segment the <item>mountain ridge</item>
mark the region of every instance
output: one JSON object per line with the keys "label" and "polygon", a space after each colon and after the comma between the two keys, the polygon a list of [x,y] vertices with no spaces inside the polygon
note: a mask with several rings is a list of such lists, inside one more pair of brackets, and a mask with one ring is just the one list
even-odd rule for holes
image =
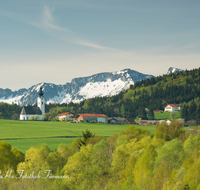
{"label": "mountain ridge", "polygon": [[38,94],[39,89],[42,85],[47,104],[48,103],[60,103],[79,102],[85,99],[92,98],[96,96],[112,96],[117,94],[122,91],[127,89],[132,84],[143,79],[154,77],[153,75],[143,74],[134,70],[128,69],[124,69],[119,71],[111,72],[98,73],[90,76],[84,77],[80,77],[72,79],[70,83],[69,82],[62,85],[61,84],[57,85],[52,83],[41,83],[34,85],[27,89],[23,88],[18,90],[13,91],[9,89],[0,89],[0,102],[5,102],[11,104],[13,103],[19,105],[28,105],[28,104],[32,105],[36,103],[36,99]]}

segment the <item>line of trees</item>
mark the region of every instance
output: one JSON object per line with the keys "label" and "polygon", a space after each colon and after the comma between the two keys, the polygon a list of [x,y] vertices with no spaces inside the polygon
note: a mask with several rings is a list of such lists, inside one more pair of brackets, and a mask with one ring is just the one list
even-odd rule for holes
{"label": "line of trees", "polygon": [[184,119],[186,120],[184,121],[195,120],[199,125],[200,121],[200,99],[199,97],[197,98],[192,100],[187,103],[185,101],[181,106],[181,117]]}

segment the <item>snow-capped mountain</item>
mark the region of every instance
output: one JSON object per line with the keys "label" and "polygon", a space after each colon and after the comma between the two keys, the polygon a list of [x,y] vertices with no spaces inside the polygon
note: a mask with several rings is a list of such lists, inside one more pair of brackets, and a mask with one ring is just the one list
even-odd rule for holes
{"label": "snow-capped mountain", "polygon": [[28,89],[21,89],[17,91],[12,91],[9,89],[0,89],[0,102],[4,102],[12,104],[13,103],[20,105],[25,105],[29,104],[31,105],[35,104],[38,96],[38,92],[41,86],[42,86],[46,102],[49,103],[60,103],[79,102],[85,99],[92,98],[97,96],[101,97],[106,96],[113,96],[130,87],[130,85],[136,82],[146,78],[155,77],[152,75],[146,75],[130,69],[124,69],[124,70],[113,72],[100,73],[87,77],[74,78],[71,82],[63,85],[58,85],[50,83],[42,83],[32,86]]}
{"label": "snow-capped mountain", "polygon": [[171,73],[184,71],[184,70],[172,67],[170,67],[167,72],[167,74],[171,74]]}

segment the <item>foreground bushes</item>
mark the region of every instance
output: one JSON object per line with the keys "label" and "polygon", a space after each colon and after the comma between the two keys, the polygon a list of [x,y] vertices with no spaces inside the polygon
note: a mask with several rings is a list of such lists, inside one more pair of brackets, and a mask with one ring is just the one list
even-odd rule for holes
{"label": "foreground bushes", "polygon": [[[62,144],[58,147],[57,151],[51,152],[48,147],[44,144],[37,147],[32,147],[24,154],[15,148],[11,149],[10,145],[4,142],[0,142],[0,153],[2,176],[5,176],[8,170],[13,170],[13,178],[7,177],[0,180],[1,189],[29,189],[100,189],[114,189],[125,189],[129,190],[134,189],[140,190],[149,189],[161,190],[174,189],[178,190],[187,189],[200,189],[200,157],[199,153],[200,143],[200,137],[192,131],[187,133],[182,129],[180,123],[173,121],[170,126],[165,123],[161,125],[157,125],[155,136],[151,137],[147,131],[131,126],[118,135],[114,134],[107,139],[94,135],[89,131],[83,132],[83,137],[75,139],[71,147]],[[27,176],[41,176],[33,178],[24,178],[20,177],[20,170],[27,174]],[[55,180],[55,176],[61,177]],[[47,176],[49,170],[49,178]]]}

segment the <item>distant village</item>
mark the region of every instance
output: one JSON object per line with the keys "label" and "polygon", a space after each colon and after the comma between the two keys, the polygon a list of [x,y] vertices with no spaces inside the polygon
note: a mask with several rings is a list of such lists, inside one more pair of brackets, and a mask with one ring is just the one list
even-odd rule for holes
{"label": "distant village", "polygon": [[[87,114],[80,114],[75,115],[69,112],[64,112],[66,113],[62,113],[58,114],[59,121],[67,121],[75,123],[84,122],[97,122],[115,124],[141,124],[145,125],[152,124],[156,124],[160,122],[159,120],[142,120],[140,121],[129,118],[116,117],[108,118],[106,115],[102,114],[93,113]],[[164,111],[172,112],[181,110],[178,104],[167,104],[167,105],[164,109]],[[154,112],[164,112],[161,110],[154,110]]]}
{"label": "distant village", "polygon": [[[114,124],[137,124],[148,125],[157,124],[161,122],[160,120],[135,120],[131,118],[114,117],[108,118],[105,114],[91,113],[80,113],[76,115],[70,112],[64,112],[66,113],[62,113],[58,114],[58,117],[59,121],[67,121],[72,123],[87,122],[96,122]],[[35,106],[23,106],[20,116],[20,120],[29,120],[33,117],[37,116],[37,120],[44,120],[43,116],[45,113],[45,98],[42,89],[42,87],[40,87],[37,100],[37,107]],[[180,105],[178,104],[167,104],[165,108],[164,109],[165,112],[175,112],[180,110]],[[163,110],[154,110],[154,114],[156,112],[163,112]]]}

